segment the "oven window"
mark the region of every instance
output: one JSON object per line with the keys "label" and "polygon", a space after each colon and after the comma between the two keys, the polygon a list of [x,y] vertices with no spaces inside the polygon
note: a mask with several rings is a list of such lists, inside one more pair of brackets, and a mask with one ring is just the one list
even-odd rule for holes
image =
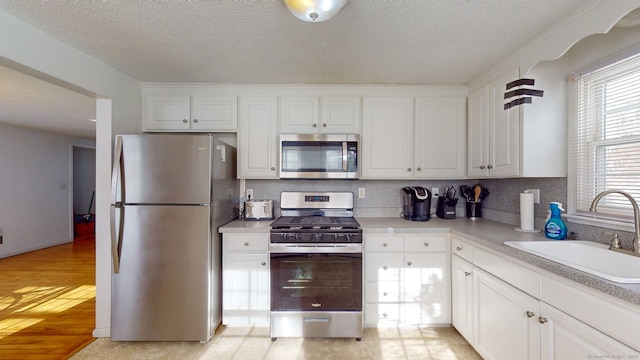
{"label": "oven window", "polygon": [[271,253],[271,311],[277,311],[298,310],[303,311],[362,311],[362,254],[283,254]]}
{"label": "oven window", "polygon": [[282,172],[343,172],[343,155],[342,142],[315,142],[293,141],[286,141],[282,143]]}

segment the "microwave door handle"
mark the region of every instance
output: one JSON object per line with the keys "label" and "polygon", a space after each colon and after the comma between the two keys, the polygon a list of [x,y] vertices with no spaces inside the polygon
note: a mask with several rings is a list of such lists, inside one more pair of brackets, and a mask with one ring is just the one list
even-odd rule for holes
{"label": "microwave door handle", "polygon": [[347,172],[348,168],[348,143],[347,141],[343,141],[342,144],[342,170],[345,174]]}

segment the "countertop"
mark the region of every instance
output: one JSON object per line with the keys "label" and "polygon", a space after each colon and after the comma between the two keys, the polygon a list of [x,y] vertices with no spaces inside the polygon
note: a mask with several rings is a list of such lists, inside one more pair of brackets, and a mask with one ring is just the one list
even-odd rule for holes
{"label": "countertop", "polygon": [[[513,258],[523,265],[534,270],[544,270],[636,305],[640,305],[640,284],[622,284],[609,281],[505,245],[504,241],[556,241],[546,239],[542,233],[525,233],[516,231],[512,225],[497,222],[484,219],[472,220],[466,218],[448,219],[433,218],[426,222],[414,222],[405,220],[401,218],[357,218],[363,229],[364,235],[369,234],[432,232],[449,231],[453,234],[458,234],[473,243],[479,245],[492,251]],[[220,228],[219,233],[268,233],[272,221],[244,221],[236,220]]]}

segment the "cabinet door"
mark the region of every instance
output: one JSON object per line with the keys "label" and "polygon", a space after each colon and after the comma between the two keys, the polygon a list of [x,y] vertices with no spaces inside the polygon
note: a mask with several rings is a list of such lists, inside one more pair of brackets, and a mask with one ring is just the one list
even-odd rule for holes
{"label": "cabinet door", "polygon": [[314,134],[318,132],[318,97],[280,97],[280,115],[279,132],[285,134]]}
{"label": "cabinet door", "polygon": [[222,324],[227,325],[247,325],[268,326],[269,322],[270,301],[269,296],[270,291],[269,280],[269,257],[267,253],[225,253],[223,261],[223,291]]}
{"label": "cabinet door", "polygon": [[361,171],[362,179],[400,179],[413,178],[414,166],[414,113],[413,98],[364,98],[363,103],[362,146]]}
{"label": "cabinet door", "polygon": [[520,141],[520,116],[521,106],[516,106],[504,111],[504,105],[507,101],[504,96],[507,83],[517,80],[519,77],[519,69],[515,68],[502,76],[492,83],[492,98],[494,98],[491,127],[490,164],[491,167],[490,172],[491,177],[514,176],[519,175]]}
{"label": "cabinet door", "polygon": [[448,253],[405,253],[404,284],[404,311],[403,324],[450,324],[450,282]]}
{"label": "cabinet door", "polygon": [[225,97],[195,96],[191,98],[191,131],[237,131],[237,97],[233,96]]}
{"label": "cabinet door", "polygon": [[147,96],[145,99],[145,114],[144,116],[145,130],[163,131],[186,131],[190,130],[190,96]]}
{"label": "cabinet door", "polygon": [[429,98],[416,98],[415,129],[416,161],[415,177],[420,178],[444,178],[448,179],[455,178],[464,178],[466,174],[466,97],[429,97]]}
{"label": "cabinet door", "polygon": [[383,282],[390,281],[400,283],[402,279],[403,267],[403,253],[365,253],[365,262],[364,266],[365,270],[364,276],[366,282]]}
{"label": "cabinet door", "polygon": [[321,119],[319,126],[320,133],[335,134],[360,134],[361,114],[361,102],[360,97],[321,97],[321,111],[320,115]]}
{"label": "cabinet door", "polygon": [[516,359],[529,360],[540,359],[540,338],[538,318],[539,314],[539,302],[534,298],[516,289],[475,267],[473,275],[474,289],[474,345],[476,350],[484,359],[495,360],[511,360]]}
{"label": "cabinet door", "polygon": [[277,158],[278,145],[277,112],[277,97],[262,97],[260,98],[240,98],[240,107],[238,133],[238,178],[277,178]]}
{"label": "cabinet door", "polygon": [[489,173],[488,167],[489,163],[489,121],[491,102],[491,93],[490,86],[488,85],[469,95],[468,99],[467,132],[467,177],[486,177]]}
{"label": "cabinet door", "polygon": [[451,311],[452,319],[452,324],[458,331],[469,343],[473,345],[473,265],[469,262],[455,255],[451,257],[452,295],[452,307]]}
{"label": "cabinet door", "polygon": [[579,359],[602,358],[633,358],[637,359],[640,353],[612,338],[541,301],[541,316],[540,320],[541,342],[541,360]]}

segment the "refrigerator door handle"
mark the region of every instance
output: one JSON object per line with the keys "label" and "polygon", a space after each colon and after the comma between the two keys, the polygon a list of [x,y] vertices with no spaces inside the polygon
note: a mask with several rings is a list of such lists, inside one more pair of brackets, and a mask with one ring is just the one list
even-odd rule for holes
{"label": "refrigerator door handle", "polygon": [[[122,169],[123,167],[122,158],[123,140],[121,136],[116,137],[115,150],[113,164],[111,188],[111,198],[112,204],[110,210],[110,220],[111,248],[114,272],[115,273],[119,273],[120,263],[120,252],[123,232],[124,210],[120,203],[117,202],[117,193],[118,185],[120,185],[121,197],[124,198],[124,179],[119,175],[123,173]],[[120,216],[118,230],[116,234],[116,229],[115,216],[116,208],[119,209],[119,214]],[[118,179],[120,176],[120,184],[118,184]]]}
{"label": "refrigerator door handle", "polygon": [[112,175],[111,184],[111,203],[116,205],[117,201],[118,179],[120,177],[120,182],[121,198],[124,198],[124,189],[122,186],[124,183],[124,179],[120,176],[123,172],[122,154],[123,146],[123,140],[121,136],[117,136],[116,139],[114,156],[113,163]]}
{"label": "refrigerator door handle", "polygon": [[[120,256],[122,245],[123,226],[124,216],[124,207],[117,205],[112,205],[110,208],[110,221],[111,243],[111,249],[113,265],[114,272],[115,274],[119,273],[120,265]],[[115,215],[116,209],[118,209],[120,214],[118,230],[116,234],[116,230]]]}

